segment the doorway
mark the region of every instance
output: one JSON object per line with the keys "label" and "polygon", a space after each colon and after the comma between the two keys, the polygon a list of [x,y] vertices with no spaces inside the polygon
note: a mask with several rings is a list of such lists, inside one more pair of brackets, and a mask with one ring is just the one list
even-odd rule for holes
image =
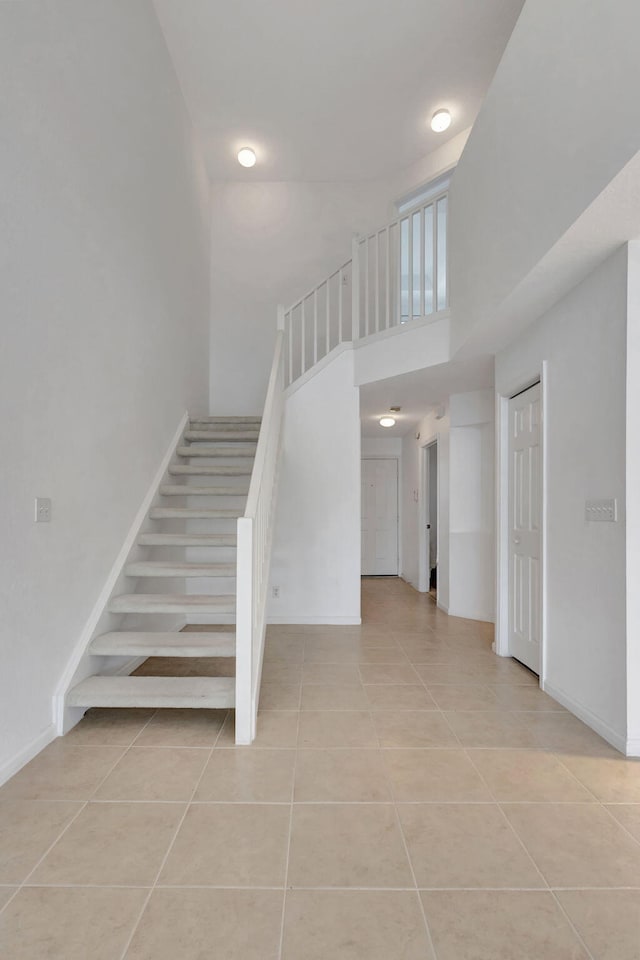
{"label": "doorway", "polygon": [[361,572],[363,576],[398,576],[398,459],[363,459],[361,473],[362,534],[361,539]]}
{"label": "doorway", "polygon": [[541,572],[542,542],[542,454],[541,431],[541,385],[536,384],[511,398],[508,403],[508,624],[508,637],[509,653],[539,676],[541,671],[542,576]]}
{"label": "doorway", "polygon": [[438,452],[438,442],[436,438],[421,448],[421,484],[419,522],[420,526],[419,547],[419,590],[430,594],[437,601],[438,559]]}

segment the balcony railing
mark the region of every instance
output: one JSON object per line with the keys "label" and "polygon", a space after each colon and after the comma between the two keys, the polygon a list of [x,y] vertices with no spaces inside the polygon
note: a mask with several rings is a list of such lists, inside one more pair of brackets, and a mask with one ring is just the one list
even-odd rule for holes
{"label": "balcony railing", "polygon": [[284,365],[285,385],[290,385],[343,342],[355,342],[417,320],[438,319],[448,308],[447,235],[448,195],[445,191],[408,211],[389,224],[366,236],[354,238],[352,245],[352,257],[284,312]]}

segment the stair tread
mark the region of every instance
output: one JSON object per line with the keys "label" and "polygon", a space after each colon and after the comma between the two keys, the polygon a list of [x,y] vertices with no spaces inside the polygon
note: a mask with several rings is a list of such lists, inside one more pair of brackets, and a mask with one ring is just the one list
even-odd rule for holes
{"label": "stair tread", "polygon": [[90,652],[94,655],[115,656],[212,657],[235,657],[235,633],[189,631],[181,633],[155,632],[123,632],[106,633],[95,638],[90,645]]}
{"label": "stair tread", "polygon": [[150,510],[149,515],[150,519],[236,519],[244,515],[244,510],[236,508],[198,508],[176,507],[155,507]]}
{"label": "stair tread", "polygon": [[253,464],[223,465],[195,465],[173,464],[168,469],[169,475],[191,475],[214,476],[251,476],[253,467]]}
{"label": "stair tread", "polygon": [[232,424],[240,424],[251,423],[260,424],[263,419],[259,416],[219,416],[194,416],[190,417],[190,423]]}
{"label": "stair tread", "polygon": [[119,613],[171,613],[175,612],[198,613],[226,613],[235,612],[236,599],[234,595],[166,594],[140,594],[123,594],[113,597],[109,605],[110,612]]}
{"label": "stair tread", "polygon": [[237,446],[242,443],[250,443],[254,445],[257,441],[259,436],[259,431],[256,429],[249,429],[240,431],[234,430],[189,430],[185,432],[185,439],[198,440],[232,444]]}
{"label": "stair tread", "polygon": [[248,458],[255,458],[256,446],[253,442],[248,449],[244,447],[233,447],[229,445],[223,446],[195,443],[190,445],[182,445],[177,448],[177,455],[187,458],[196,457],[219,458]]}
{"label": "stair tread", "polygon": [[145,546],[174,546],[215,547],[219,546],[236,547],[237,537],[236,533],[214,534],[188,533],[155,533],[147,532],[139,535],[137,544]]}
{"label": "stair tread", "polygon": [[145,707],[219,709],[233,706],[235,699],[235,679],[231,677],[158,677],[120,676],[91,676],[73,687],[69,692],[67,700],[69,706],[92,707]]}
{"label": "stair tread", "polygon": [[184,484],[164,484],[160,486],[160,495],[165,496],[229,496],[246,497],[248,493],[247,487],[219,486],[204,486]]}
{"label": "stair tread", "polygon": [[222,576],[235,577],[237,571],[236,564],[232,562],[227,563],[219,562],[215,563],[175,562],[159,560],[155,561],[138,561],[127,564],[125,568],[125,575],[134,577],[145,576],[160,577],[209,577]]}

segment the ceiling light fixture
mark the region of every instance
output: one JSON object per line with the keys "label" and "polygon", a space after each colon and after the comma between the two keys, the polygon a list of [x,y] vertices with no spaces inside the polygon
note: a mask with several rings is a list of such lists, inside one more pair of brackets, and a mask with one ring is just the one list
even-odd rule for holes
{"label": "ceiling light fixture", "polygon": [[238,162],[244,167],[253,167],[256,162],[256,155],[253,149],[247,147],[240,149],[237,155]]}
{"label": "ceiling light fixture", "polygon": [[380,418],[379,422],[380,426],[384,427],[389,428],[394,426],[396,422],[395,418],[389,416],[385,416]]}
{"label": "ceiling light fixture", "polygon": [[452,119],[449,110],[442,108],[435,112],[431,120],[431,128],[433,131],[438,133],[446,131],[449,127]]}

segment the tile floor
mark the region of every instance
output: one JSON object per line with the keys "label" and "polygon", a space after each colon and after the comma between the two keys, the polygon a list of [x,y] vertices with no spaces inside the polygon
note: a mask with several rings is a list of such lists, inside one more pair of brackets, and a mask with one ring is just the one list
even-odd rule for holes
{"label": "tile floor", "polygon": [[[268,632],[258,737],[253,748],[234,749],[232,718],[223,712],[93,711],[65,738],[52,744],[0,790],[0,956],[11,960],[405,960],[640,960],[640,764],[625,759],[538,689],[534,677],[515,662],[496,658],[490,651],[491,625],[447,618],[431,602],[398,580],[363,581],[363,627],[273,627]],[[185,662],[184,672],[221,672],[229,663]],[[163,672],[167,664],[148,660],[142,672]]]}

